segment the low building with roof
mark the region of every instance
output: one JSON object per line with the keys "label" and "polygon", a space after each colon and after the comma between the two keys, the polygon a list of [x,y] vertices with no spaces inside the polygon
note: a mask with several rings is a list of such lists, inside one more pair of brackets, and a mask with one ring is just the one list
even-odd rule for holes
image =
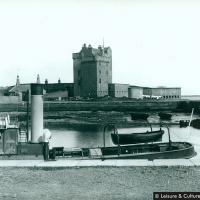
{"label": "low building with roof", "polygon": [[[73,87],[73,83],[61,83],[61,81],[59,78],[58,83],[48,83],[48,82],[47,78],[45,81],[43,93],[45,95],[47,92],[46,98],[53,99],[53,98],[56,99],[66,99],[69,97],[73,97],[74,88]],[[28,92],[30,97],[30,93],[31,83],[21,84],[19,78],[19,76],[17,76],[17,78],[16,85],[8,87],[6,92],[8,96],[18,96],[20,101],[26,101]],[[36,83],[40,83],[40,78],[38,74]]]}
{"label": "low building with roof", "polygon": [[129,85],[128,92],[128,97],[131,98],[139,99],[143,99],[143,87],[139,86],[137,86],[131,85],[130,87]]}
{"label": "low building with roof", "polygon": [[170,99],[180,99],[181,97],[181,87],[151,87],[153,88],[149,87],[144,87],[143,90],[143,96],[149,98],[155,98],[159,99],[157,98]]}

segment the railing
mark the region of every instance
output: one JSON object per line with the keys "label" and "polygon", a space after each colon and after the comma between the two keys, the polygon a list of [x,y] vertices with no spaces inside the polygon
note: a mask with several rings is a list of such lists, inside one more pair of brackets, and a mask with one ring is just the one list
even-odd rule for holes
{"label": "railing", "polygon": [[118,145],[118,157],[121,153],[121,147],[119,143],[119,137],[118,132],[114,124],[107,124],[104,126],[103,133],[103,144],[105,149],[105,133],[107,128],[109,127],[113,129],[115,135],[116,134],[117,135]]}

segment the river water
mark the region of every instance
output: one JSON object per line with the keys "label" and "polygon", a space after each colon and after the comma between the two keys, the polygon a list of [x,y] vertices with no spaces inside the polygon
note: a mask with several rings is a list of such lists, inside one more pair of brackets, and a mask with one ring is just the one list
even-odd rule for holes
{"label": "river water", "polygon": [[[103,128],[97,126],[96,128],[92,127],[93,128],[86,126],[84,127],[72,129],[66,128],[51,128],[50,130],[52,133],[52,137],[50,141],[50,146],[55,147],[90,147],[103,146]],[[170,130],[171,140],[174,141],[186,141],[191,142],[196,145],[200,147],[200,130],[191,127],[187,128],[180,128],[176,126],[169,126]],[[132,133],[145,132],[151,128],[145,127],[135,127],[133,128],[120,128],[118,129],[118,133]],[[113,146],[113,144],[111,140],[110,133],[113,131],[106,131],[106,146]],[[163,143],[164,142],[168,142],[168,138],[167,129],[163,127],[163,129],[165,132],[162,138]],[[153,126],[153,130],[158,130],[160,126]]]}
{"label": "river water", "polygon": [[[77,147],[92,147],[103,146],[103,127],[95,125],[75,125],[68,127],[58,127],[60,126],[52,127],[48,127],[52,133],[52,137],[50,141],[50,147],[64,147],[68,148]],[[200,149],[200,130],[190,127],[185,128],[181,128],[177,125],[171,125],[170,128],[171,141],[185,141],[193,143],[196,149]],[[118,133],[130,133],[145,132],[151,128],[149,127],[144,127],[138,126],[140,127],[124,128],[118,128]],[[190,118],[190,114],[186,115],[177,115],[172,118],[171,122],[176,122],[181,119],[185,120]],[[113,146],[110,135],[111,131],[107,131],[105,135],[106,137],[106,146]],[[162,138],[162,142],[168,142],[168,137],[167,128],[163,127],[165,132]],[[152,117],[147,121],[152,122],[156,122],[157,118],[156,117]],[[152,126],[153,130],[158,130],[160,127],[157,125]],[[199,116],[194,116],[193,119]]]}

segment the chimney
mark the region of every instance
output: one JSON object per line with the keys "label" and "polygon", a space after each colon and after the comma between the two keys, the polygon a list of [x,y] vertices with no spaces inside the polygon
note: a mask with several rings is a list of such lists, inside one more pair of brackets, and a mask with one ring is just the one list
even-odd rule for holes
{"label": "chimney", "polygon": [[35,83],[40,84],[40,77],[38,73],[37,78],[37,82]]}
{"label": "chimney", "polygon": [[31,84],[31,142],[34,143],[38,143],[42,142],[43,136],[43,85],[41,84]]}
{"label": "chimney", "polygon": [[17,75],[16,86],[19,86],[20,84],[19,75]]}
{"label": "chimney", "polygon": [[45,79],[45,84],[48,84],[48,79]]}

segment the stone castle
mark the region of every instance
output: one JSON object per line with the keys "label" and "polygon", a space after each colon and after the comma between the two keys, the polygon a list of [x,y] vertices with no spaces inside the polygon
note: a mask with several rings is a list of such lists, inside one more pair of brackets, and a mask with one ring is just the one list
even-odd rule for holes
{"label": "stone castle", "polygon": [[[91,45],[86,46],[84,43],[81,50],[77,53],[72,53],[73,63],[73,73],[74,83],[61,83],[60,78],[57,83],[48,83],[47,78],[45,81],[44,88],[46,92],[46,99],[66,99],[71,97],[80,98],[94,98],[107,96],[114,97],[125,97],[137,99],[148,98],[178,99],[181,98],[181,87],[157,87],[153,88],[147,87],[142,87],[133,85],[117,83],[112,83],[112,51],[110,47],[99,46],[97,49],[92,47]],[[22,93],[22,98],[26,92],[26,91],[30,89],[30,83],[26,84],[20,84],[18,75],[17,81],[15,86],[8,87],[7,94],[13,96],[18,95],[19,92]],[[40,82],[39,74],[36,82]]]}
{"label": "stone castle", "polygon": [[76,96],[87,97],[99,97],[109,95],[108,88],[108,84],[112,83],[112,52],[110,47],[105,48],[100,46],[96,49],[91,47],[91,45],[90,44],[87,48],[86,45],[85,43],[79,53],[73,53],[73,60],[74,82],[74,95]]}

